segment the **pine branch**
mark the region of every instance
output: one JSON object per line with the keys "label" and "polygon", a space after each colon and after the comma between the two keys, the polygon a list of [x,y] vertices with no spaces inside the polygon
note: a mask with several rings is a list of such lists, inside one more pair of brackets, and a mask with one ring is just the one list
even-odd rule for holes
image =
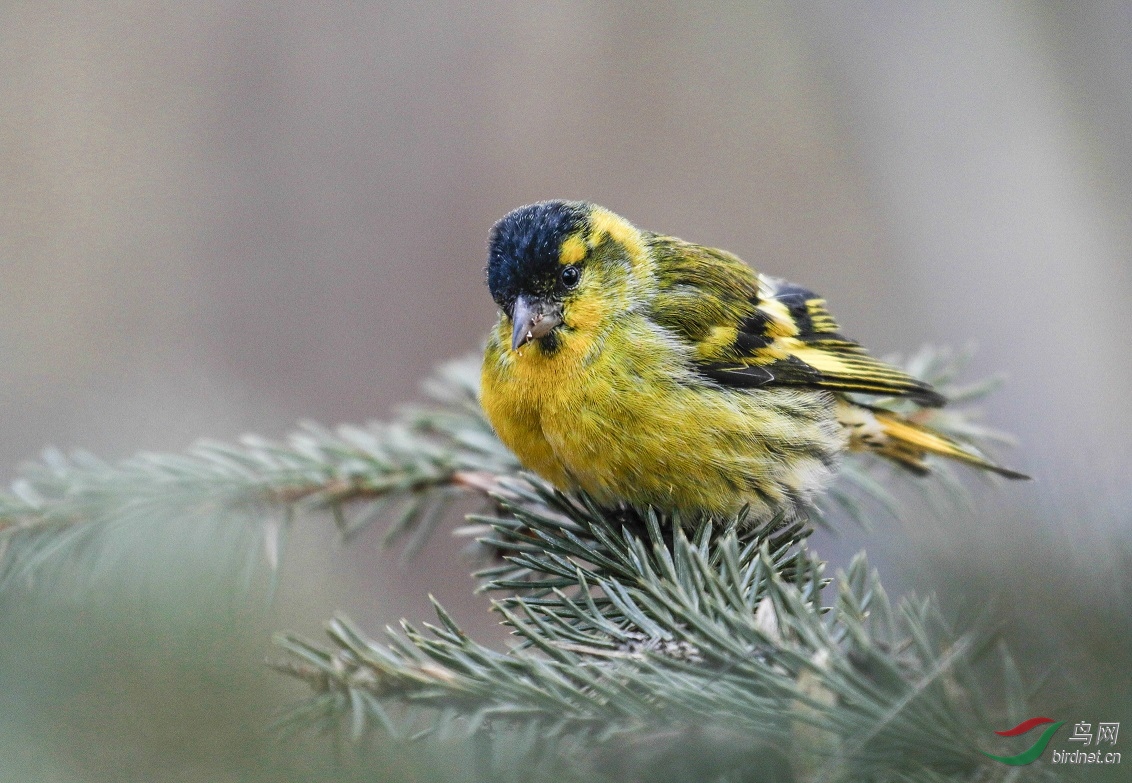
{"label": "pine branch", "polygon": [[[801,523],[674,518],[652,509],[602,508],[583,494],[565,495],[527,474],[495,436],[478,407],[478,359],[448,364],[426,388],[437,407],[406,410],[394,423],[330,429],[308,424],[279,444],[251,436],[234,445],[202,442],[183,455],[141,455],[112,465],[85,454],[48,453],[0,497],[1,591],[18,578],[47,579],[53,570],[98,556],[101,535],[114,526],[203,523],[246,528],[261,539],[269,566],[277,565],[288,526],[313,511],[328,511],[346,539],[376,522],[386,523],[386,541],[406,538],[409,551],[422,546],[458,494],[483,496],[491,512],[469,516],[470,529],[494,561],[477,574],[517,644],[506,653],[471,640],[438,604],[436,624],[403,625],[379,643],[342,618],[331,621],[329,648],[284,635],[279,642],[290,657],[276,666],[308,683],[315,693],[282,722],[289,726],[347,727],[355,738],[375,729],[397,736],[455,735],[475,738],[493,760],[508,746],[521,759],[557,757],[583,742],[597,772],[620,778],[627,764],[636,778],[665,767],[674,747],[721,780],[750,779],[754,769],[775,780],[993,779],[971,739],[969,726],[988,726],[986,709],[974,696],[978,636],[952,634],[930,602],[892,604],[862,557],[831,580],[805,541],[810,529]],[[822,519],[843,513],[865,523],[880,509],[899,510],[891,492],[871,475],[868,461],[849,460],[842,480],[821,504]],[[953,397],[975,399],[990,387],[952,388],[965,356],[924,351],[909,361],[911,370]],[[999,437],[962,412],[932,413],[929,423],[978,448]],[[870,402],[902,411],[900,399]]]}
{"label": "pine branch", "polygon": [[[483,734],[509,743],[517,730],[536,726],[538,735],[568,744],[584,742],[614,757],[640,753],[653,737],[677,735],[687,753],[710,755],[720,735],[781,749],[794,773],[811,780],[865,780],[900,770],[942,770],[970,775],[983,765],[968,734],[972,713],[959,683],[973,684],[971,637],[954,638],[930,603],[904,602],[894,608],[862,556],[830,584],[817,557],[800,546],[805,530],[773,524],[752,530],[736,518],[721,527],[706,519],[689,528],[652,511],[644,517],[626,511],[611,519],[584,498],[568,498],[529,478],[530,487],[501,498],[504,516],[479,518],[513,553],[506,558],[528,575],[518,582],[493,569],[484,588],[504,594],[494,606],[521,643],[506,655],[476,643],[436,604],[439,623],[419,629],[406,623],[382,643],[369,639],[341,616],[330,623],[330,650],[289,636],[279,642],[293,657],[282,669],[311,683],[318,695],[286,719],[288,725],[347,718],[355,737],[373,727]],[[740,752],[729,774],[741,773],[749,759]],[[821,594],[832,588],[837,600],[824,606]],[[394,717],[389,703],[406,708]]]}
{"label": "pine branch", "polygon": [[391,520],[385,536],[390,542],[410,531],[417,532],[416,547],[441,520],[450,502],[459,494],[495,486],[493,477],[514,474],[519,468],[513,456],[499,443],[477,407],[478,365],[467,359],[444,367],[429,389],[446,406],[435,410],[407,410],[392,424],[373,423],[365,427],[342,426],[333,431],[309,422],[281,443],[249,435],[236,444],[202,441],[182,455],[143,454],[112,464],[84,452],[46,451],[42,462],[25,464],[9,493],[0,493],[0,544],[3,548],[0,590],[18,578],[68,564],[94,549],[100,535],[117,526],[181,523],[249,524],[260,531],[268,564],[278,564],[285,526],[290,519],[312,511],[329,510],[343,536],[349,538],[376,520]]}

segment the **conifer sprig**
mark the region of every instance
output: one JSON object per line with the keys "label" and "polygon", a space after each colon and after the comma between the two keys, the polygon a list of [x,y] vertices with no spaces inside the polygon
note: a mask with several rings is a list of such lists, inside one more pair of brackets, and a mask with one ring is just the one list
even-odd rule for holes
{"label": "conifer sprig", "polygon": [[[329,648],[286,635],[279,642],[291,655],[279,668],[308,682],[316,694],[283,720],[285,725],[347,725],[356,738],[373,729],[411,736],[424,732],[484,736],[513,746],[526,731],[541,739],[527,750],[533,755],[586,742],[595,757],[641,755],[650,737],[679,735],[688,754],[709,756],[718,736],[746,737],[752,747],[780,749],[778,763],[809,779],[850,780],[889,779],[895,758],[902,774],[943,769],[970,775],[982,765],[968,728],[988,718],[965,694],[976,684],[972,666],[979,652],[969,636],[955,637],[930,602],[907,600],[893,606],[863,556],[831,580],[823,575],[824,564],[803,545],[805,529],[776,522],[751,529],[740,517],[720,524],[711,520],[679,521],[654,512],[604,512],[583,497],[565,496],[529,477],[524,487],[500,496],[501,515],[478,517],[508,563],[487,570],[484,588],[501,595],[493,604],[517,640],[506,654],[475,643],[437,603],[437,623],[389,629],[385,641],[372,640],[341,616],[329,624]],[[750,780],[749,755],[737,750],[731,774]],[[523,569],[516,580],[507,567]]]}
{"label": "conifer sprig", "polygon": [[[345,539],[374,524],[385,524],[387,542],[405,538],[408,551],[423,545],[457,497],[471,492],[485,498],[485,510],[467,519],[490,562],[477,574],[516,643],[505,653],[474,642],[437,603],[437,623],[403,624],[378,642],[341,616],[330,622],[325,646],[284,634],[279,642],[288,657],[274,665],[310,684],[313,693],[281,722],[288,726],[344,727],[357,739],[376,729],[394,736],[456,735],[474,738],[490,759],[558,757],[583,743],[594,770],[615,777],[660,777],[675,748],[720,780],[993,780],[999,773],[976,751],[970,729],[992,724],[972,669],[982,650],[977,633],[953,634],[930,601],[891,602],[862,556],[833,578],[806,544],[810,528],[803,522],[678,519],[655,509],[603,508],[582,494],[563,494],[526,473],[492,432],[478,405],[478,359],[447,364],[426,387],[434,406],[406,410],[392,423],[330,429],[307,423],[281,443],[249,436],[234,444],[201,442],[182,455],[144,454],[113,464],[83,453],[48,452],[0,497],[1,589],[114,555],[99,546],[109,528],[209,524],[252,531],[270,566],[277,565],[288,528],[314,511],[329,512]],[[819,505],[817,522],[845,512],[866,524],[880,508],[898,510],[890,491],[873,477],[869,460],[849,457],[841,480]],[[990,391],[990,385],[955,390],[953,380],[966,357],[938,351],[913,356],[909,368],[954,398],[970,400]],[[962,411],[928,412],[930,425],[976,447],[1001,439]],[[902,400],[870,401],[899,409]]]}

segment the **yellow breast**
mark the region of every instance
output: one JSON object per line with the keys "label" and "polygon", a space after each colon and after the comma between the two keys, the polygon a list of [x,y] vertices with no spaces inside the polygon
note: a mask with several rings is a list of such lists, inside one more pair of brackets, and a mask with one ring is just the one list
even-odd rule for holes
{"label": "yellow breast", "polygon": [[562,489],[581,488],[606,505],[621,502],[698,513],[730,514],[749,504],[759,517],[800,502],[826,481],[833,455],[843,447],[843,437],[835,421],[831,396],[823,392],[783,389],[754,392],[721,388],[692,374],[688,350],[646,319],[629,316],[602,334],[564,336],[557,352],[548,355],[536,340],[512,352],[507,327],[500,323],[491,337],[483,366],[482,405],[500,438],[527,467]]}

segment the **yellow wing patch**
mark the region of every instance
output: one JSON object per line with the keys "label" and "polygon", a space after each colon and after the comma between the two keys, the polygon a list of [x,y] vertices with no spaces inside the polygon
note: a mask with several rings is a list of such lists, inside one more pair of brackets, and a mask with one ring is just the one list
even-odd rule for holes
{"label": "yellow wing patch", "polygon": [[806,308],[815,332],[824,333],[835,333],[839,331],[839,327],[828,310],[825,300],[820,298],[812,298],[805,301]]}
{"label": "yellow wing patch", "polygon": [[738,336],[738,331],[735,327],[715,326],[710,329],[707,336],[696,343],[695,347],[697,357],[701,360],[710,361],[719,357],[734,353],[734,346]]}
{"label": "yellow wing patch", "polygon": [[882,395],[908,396],[925,405],[942,405],[946,400],[925,383],[890,365],[871,357],[856,343],[840,336],[836,322],[826,307],[825,301],[806,290],[783,281],[761,278],[754,316],[744,321],[731,347],[718,344],[726,332],[720,328],[713,329],[697,350],[705,361],[715,361],[704,370],[709,376],[725,384],[755,387],[786,385]]}
{"label": "yellow wing patch", "polygon": [[798,326],[785,304],[775,299],[761,301],[757,309],[767,316],[767,323],[765,335],[769,337],[780,338],[796,336],[799,332]]}

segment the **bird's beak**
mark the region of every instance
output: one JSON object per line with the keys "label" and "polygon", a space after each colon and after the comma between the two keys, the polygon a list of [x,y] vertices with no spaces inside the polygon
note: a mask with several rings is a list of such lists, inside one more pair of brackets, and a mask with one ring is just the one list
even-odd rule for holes
{"label": "bird's beak", "polygon": [[531,340],[543,337],[562,323],[561,306],[556,303],[525,296],[520,296],[516,299],[512,312],[513,333],[512,338],[512,350],[517,350]]}

